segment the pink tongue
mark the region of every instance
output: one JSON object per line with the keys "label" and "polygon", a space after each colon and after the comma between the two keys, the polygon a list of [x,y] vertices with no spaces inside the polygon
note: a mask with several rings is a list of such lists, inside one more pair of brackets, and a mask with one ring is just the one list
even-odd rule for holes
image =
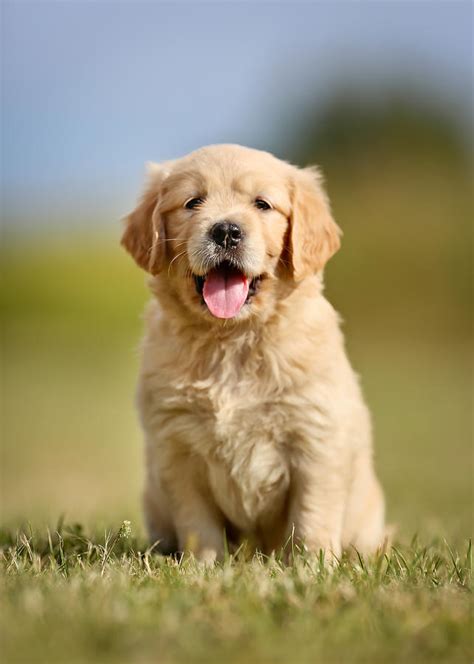
{"label": "pink tongue", "polygon": [[207,276],[204,283],[203,294],[204,299],[210,311],[215,317],[227,319],[236,316],[241,309],[247,298],[249,287],[249,283],[245,275],[239,272],[226,273],[218,270],[212,270]]}

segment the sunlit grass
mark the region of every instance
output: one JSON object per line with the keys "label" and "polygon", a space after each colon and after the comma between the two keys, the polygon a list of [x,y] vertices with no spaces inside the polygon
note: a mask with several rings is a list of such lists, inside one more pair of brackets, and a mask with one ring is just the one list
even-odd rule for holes
{"label": "sunlit grass", "polygon": [[44,533],[32,530],[2,533],[1,550],[4,655],[7,662],[204,662],[391,662],[458,662],[470,660],[469,606],[470,602],[471,546],[467,541],[457,549],[440,540],[424,543],[415,539],[410,544],[367,559],[354,553],[345,557],[333,568],[329,568],[322,557],[296,550],[290,566],[280,554],[268,558],[244,552],[206,569],[190,556],[178,560],[155,555],[147,543],[131,535],[127,522],[115,531],[92,535],[79,526],[63,526]]}
{"label": "sunlit grass", "polygon": [[[24,519],[39,524],[56,520],[59,514],[88,523],[127,518],[139,522],[142,444],[133,404],[141,329],[141,314],[147,295],[144,276],[118,246],[118,237],[80,237],[58,238],[50,244],[18,243],[8,249],[3,264],[4,419],[2,455],[2,517],[9,525]],[[374,417],[377,468],[387,492],[389,519],[398,524],[399,534],[408,539],[416,530],[429,537],[440,533],[460,539],[469,534],[471,473],[469,462],[471,425],[469,389],[471,379],[468,344],[457,339],[430,329],[429,334],[409,324],[412,309],[421,303],[406,301],[405,334],[390,332],[390,323],[377,312],[355,315],[344,324],[350,356],[360,377]],[[370,295],[352,290],[352,298],[364,302]],[[336,302],[345,290],[340,289],[333,297]]]}
{"label": "sunlit grass", "polygon": [[[133,406],[142,310],[146,298],[145,277],[119,249],[116,238],[89,237],[57,239],[50,243],[19,242],[9,248],[3,260],[3,402],[1,516],[5,529],[1,537],[3,656],[4,662],[140,662],[318,663],[463,662],[472,660],[469,637],[471,496],[470,439],[472,434],[470,392],[471,370],[468,340],[460,323],[466,313],[452,314],[458,305],[451,297],[455,291],[441,275],[433,288],[431,273],[410,292],[410,278],[423,275],[420,266],[387,291],[384,273],[379,283],[371,283],[375,258],[368,239],[358,248],[372,260],[365,273],[356,254],[349,255],[342,274],[331,281],[330,297],[348,318],[345,327],[351,359],[360,376],[375,421],[376,465],[386,493],[389,521],[397,526],[394,549],[374,559],[345,558],[331,574],[318,558],[300,552],[291,566],[278,557],[240,555],[210,569],[203,569],[191,558],[175,561],[154,555],[144,537],[140,508],[142,441]],[[109,533],[110,524],[132,520],[133,536],[123,527]],[[85,526],[52,526],[60,516]],[[406,290],[395,298],[397,288]]]}

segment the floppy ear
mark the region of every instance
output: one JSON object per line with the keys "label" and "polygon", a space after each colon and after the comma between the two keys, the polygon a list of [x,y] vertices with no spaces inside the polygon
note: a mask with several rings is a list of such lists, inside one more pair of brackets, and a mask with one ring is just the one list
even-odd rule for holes
{"label": "floppy ear", "polygon": [[331,256],[339,249],[341,230],[332,218],[328,198],[322,186],[322,178],[317,168],[312,167],[303,169],[296,169],[292,182],[292,208],[290,220],[290,254],[293,270],[294,279],[298,281],[322,269]]}
{"label": "floppy ear", "polygon": [[136,208],[125,219],[126,227],[121,240],[121,244],[132,256],[140,267],[155,275],[162,269],[165,258],[164,226],[160,215],[157,209],[162,184],[169,171],[168,164],[159,165],[152,163],[147,163],[148,175],[148,182],[144,192]]}

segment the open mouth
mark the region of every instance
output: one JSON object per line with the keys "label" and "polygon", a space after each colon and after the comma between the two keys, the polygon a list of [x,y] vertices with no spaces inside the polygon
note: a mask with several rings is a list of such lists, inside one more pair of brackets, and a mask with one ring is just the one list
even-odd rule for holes
{"label": "open mouth", "polygon": [[233,266],[229,262],[225,261],[214,268],[204,276],[193,275],[196,289],[212,315],[218,318],[231,319],[239,313],[244,305],[249,303],[258,290],[262,277],[260,276],[250,279],[241,271]]}

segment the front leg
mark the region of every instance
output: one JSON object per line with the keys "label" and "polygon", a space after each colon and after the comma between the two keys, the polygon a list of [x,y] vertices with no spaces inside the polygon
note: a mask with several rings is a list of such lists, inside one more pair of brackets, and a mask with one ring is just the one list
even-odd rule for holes
{"label": "front leg", "polygon": [[210,563],[224,558],[224,530],[225,526],[223,517],[215,503],[207,482],[207,474],[204,462],[197,457],[193,456],[185,449],[177,450],[174,445],[173,453],[167,460],[164,481],[170,500],[174,524],[180,551],[191,551],[200,560],[206,563]]}
{"label": "front leg", "polygon": [[294,539],[313,552],[323,551],[336,557],[341,555],[342,528],[346,498],[346,485],[343,467],[328,452],[317,454],[312,451],[309,453],[299,452],[293,460],[287,528],[287,537],[293,535]]}

